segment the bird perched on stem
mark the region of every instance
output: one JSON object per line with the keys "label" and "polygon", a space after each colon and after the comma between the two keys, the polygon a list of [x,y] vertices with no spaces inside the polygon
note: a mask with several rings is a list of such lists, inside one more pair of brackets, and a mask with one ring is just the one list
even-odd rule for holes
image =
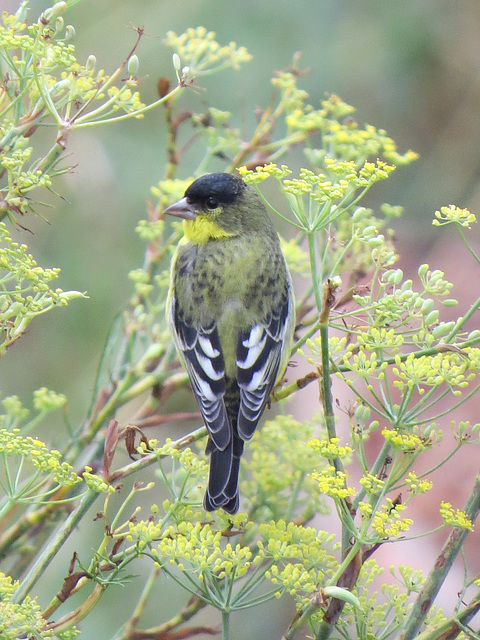
{"label": "bird perched on stem", "polygon": [[251,438],[267,404],[274,386],[284,373],[289,357],[294,326],[294,301],[290,274],[280,247],[279,239],[263,203],[254,188],[245,184],[242,179],[225,173],[212,173],[195,180],[187,189],[183,198],[168,207],[164,212],[183,219],[184,236],[179,244],[172,262],[170,292],[167,312],[178,353],[186,368],[209,435],[206,452],[211,455],[209,479],[204,501],[205,510],[211,511],[221,508],[234,515],[239,507],[238,474],[245,441]]}

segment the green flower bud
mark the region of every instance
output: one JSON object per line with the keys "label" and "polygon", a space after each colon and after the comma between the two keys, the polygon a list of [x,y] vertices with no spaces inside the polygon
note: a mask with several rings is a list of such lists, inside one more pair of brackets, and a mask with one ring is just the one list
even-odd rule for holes
{"label": "green flower bud", "polygon": [[352,220],[354,223],[360,220],[362,220],[365,215],[366,211],[366,207],[358,207],[352,216]]}
{"label": "green flower bud", "polygon": [[139,65],[139,60],[137,55],[133,54],[129,59],[128,61],[128,65],[127,69],[130,76],[134,76],[138,73]]}
{"label": "green flower bud", "polygon": [[179,73],[181,69],[181,63],[179,55],[176,53],[174,53],[172,57],[172,61],[174,68],[177,73]]}
{"label": "green flower bud", "polygon": [[92,72],[95,70],[96,64],[96,57],[93,55],[89,55],[86,64],[86,71],[88,72]]}
{"label": "green flower bud", "polygon": [[435,431],[437,426],[435,422],[433,422],[428,425],[425,428],[423,432],[423,437],[426,439],[430,437],[435,435]]}
{"label": "green flower bud", "polygon": [[75,28],[71,25],[67,25],[67,26],[65,29],[65,40],[68,41],[74,39],[75,35]]}
{"label": "green flower bud", "polygon": [[56,3],[53,7],[49,8],[41,15],[40,20],[43,24],[47,24],[53,19],[59,16],[65,11],[67,7],[67,3],[65,1]]}
{"label": "green flower bud", "polygon": [[355,413],[355,417],[358,424],[366,424],[366,423],[370,417],[370,412],[371,414],[370,408],[364,405],[360,405],[356,408]]}
{"label": "green flower bud", "polygon": [[427,326],[430,326],[438,322],[439,317],[439,313],[438,310],[433,310],[425,317],[424,321]]}
{"label": "green flower bud", "polygon": [[450,333],[450,331],[454,328],[455,324],[456,323],[452,321],[450,322],[442,323],[435,327],[432,331],[432,335],[437,339],[446,335]]}
{"label": "green flower bud", "polygon": [[430,284],[432,285],[442,279],[444,274],[443,272],[437,269],[432,272],[430,278]]}
{"label": "green flower bud", "polygon": [[330,281],[330,284],[333,289],[337,289],[342,283],[341,277],[337,275],[337,276],[332,277]]}
{"label": "green flower bud", "polygon": [[374,247],[380,246],[384,244],[384,237],[381,233],[380,235],[373,237],[368,240],[368,245]]}
{"label": "green flower bud", "polygon": [[341,587],[335,586],[327,586],[321,590],[324,597],[331,597],[348,603],[360,610],[361,610],[361,606],[360,602],[356,596],[352,593],[346,589]]}
{"label": "green flower bud", "polygon": [[430,313],[433,309],[434,305],[434,303],[433,299],[428,299],[428,298],[423,301],[423,302],[420,309],[421,313],[425,316]]}
{"label": "green flower bud", "polygon": [[420,278],[424,278],[428,272],[429,266],[428,264],[422,264],[418,269],[418,274]]}
{"label": "green flower bud", "polygon": [[371,225],[364,228],[363,233],[364,238],[370,238],[377,235],[377,228],[373,225]]}
{"label": "green flower bud", "polygon": [[400,269],[393,269],[388,271],[384,273],[383,279],[390,284],[398,285],[402,282],[403,278],[403,271]]}

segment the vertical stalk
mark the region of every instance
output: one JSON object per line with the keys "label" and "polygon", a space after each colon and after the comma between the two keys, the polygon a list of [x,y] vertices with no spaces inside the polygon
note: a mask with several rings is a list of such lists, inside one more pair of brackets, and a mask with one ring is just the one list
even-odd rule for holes
{"label": "vertical stalk", "polygon": [[45,549],[39,554],[37,560],[22,581],[12,597],[12,602],[21,603],[41,576],[71,533],[86,513],[97,497],[99,493],[90,489],[81,500],[77,507],[69,516],[65,522],[57,531],[57,532]]}
{"label": "vertical stalk", "polygon": [[[450,534],[440,553],[430,574],[413,607],[410,611],[405,623],[403,631],[397,640],[412,640],[416,637],[421,626],[445,579],[448,574],[457,555],[462,549],[468,530],[463,528],[455,527]],[[480,472],[476,477],[473,490],[464,509],[466,516],[474,523],[480,511]]]}
{"label": "vertical stalk", "polygon": [[[322,375],[320,385],[326,426],[329,439],[337,437],[335,425],[335,419],[333,407],[333,399],[331,389],[329,347],[328,341],[329,317],[330,310],[334,300],[333,291],[329,282],[326,282],[324,289],[323,298],[320,309],[319,330],[321,341],[321,353]],[[337,457],[334,462],[335,469],[339,471],[343,469],[340,461]]]}
{"label": "vertical stalk", "polygon": [[228,611],[223,610],[222,613],[222,640],[230,640],[230,612]]}
{"label": "vertical stalk", "polygon": [[[307,234],[309,251],[310,262],[315,300],[317,308],[320,313],[322,312],[322,301],[320,291],[320,286],[317,263],[317,259],[315,245],[315,234],[311,232]],[[327,319],[328,321],[328,314]]]}

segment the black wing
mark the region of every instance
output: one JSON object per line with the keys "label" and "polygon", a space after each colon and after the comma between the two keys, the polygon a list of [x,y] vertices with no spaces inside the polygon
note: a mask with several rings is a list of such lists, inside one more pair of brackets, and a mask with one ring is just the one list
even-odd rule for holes
{"label": "black wing", "polygon": [[228,445],[231,439],[231,430],[223,398],[225,393],[226,386],[223,356],[221,350],[217,327],[213,321],[206,327],[193,327],[193,324],[179,314],[176,308],[175,298],[172,294],[169,307],[169,317],[177,348],[183,360],[189,376],[195,396],[201,410],[207,429],[215,447],[223,451]]}
{"label": "black wing", "polygon": [[279,376],[284,372],[279,369],[286,367],[292,330],[294,313],[290,284],[287,283],[286,295],[279,308],[269,314],[262,323],[257,324],[239,334],[236,353],[237,367],[237,380],[240,390],[240,404],[237,427],[239,436],[245,441],[251,438],[268,401],[274,386]]}

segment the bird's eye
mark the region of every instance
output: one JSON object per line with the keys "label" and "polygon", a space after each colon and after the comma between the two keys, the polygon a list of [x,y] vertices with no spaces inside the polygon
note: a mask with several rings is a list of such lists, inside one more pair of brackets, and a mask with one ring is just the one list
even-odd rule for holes
{"label": "bird's eye", "polygon": [[214,209],[218,207],[218,201],[215,197],[211,196],[207,198],[206,203],[207,207],[210,209]]}

